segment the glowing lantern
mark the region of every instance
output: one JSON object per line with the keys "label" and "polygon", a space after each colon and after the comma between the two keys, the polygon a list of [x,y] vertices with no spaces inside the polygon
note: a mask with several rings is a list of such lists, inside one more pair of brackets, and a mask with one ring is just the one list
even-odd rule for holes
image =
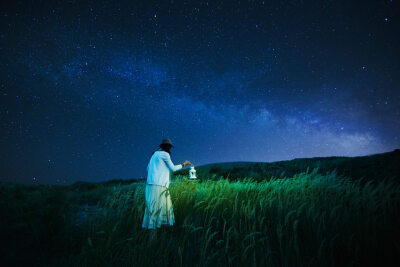
{"label": "glowing lantern", "polygon": [[196,169],[195,171],[194,166],[191,166],[189,172],[189,179],[194,179],[198,178],[196,176]]}

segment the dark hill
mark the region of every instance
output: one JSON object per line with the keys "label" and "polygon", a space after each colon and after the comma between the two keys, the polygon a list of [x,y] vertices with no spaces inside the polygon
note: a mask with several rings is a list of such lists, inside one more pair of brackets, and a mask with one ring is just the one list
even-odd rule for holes
{"label": "dark hill", "polygon": [[[326,157],[300,158],[292,160],[273,162],[269,163],[259,162],[230,162],[218,163],[196,166],[196,170],[200,179],[216,178],[223,177],[235,180],[250,177],[257,180],[268,179],[272,177],[290,177],[297,173],[305,171],[309,168],[310,170],[317,168],[320,173],[324,173],[336,170],[338,174],[350,177],[354,179],[364,178],[364,181],[389,178],[400,182],[400,148],[391,152],[355,157]],[[175,173],[175,175],[187,175],[189,170],[185,169]]]}

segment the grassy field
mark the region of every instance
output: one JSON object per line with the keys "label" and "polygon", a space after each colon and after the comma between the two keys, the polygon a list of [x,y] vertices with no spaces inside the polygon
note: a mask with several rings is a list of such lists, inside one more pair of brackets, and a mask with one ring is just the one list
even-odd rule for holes
{"label": "grassy field", "polygon": [[156,242],[149,242],[147,232],[141,228],[144,212],[144,182],[127,184],[101,184],[79,183],[69,186],[24,185],[0,182],[0,211],[2,215],[0,230],[0,266],[7,266],[213,266],[317,266],[400,266],[400,186],[397,182],[387,179],[373,183],[341,177],[334,172],[322,174],[316,169],[281,179],[272,178],[264,181],[249,179],[234,181],[223,179],[188,181],[184,176],[176,176],[171,183],[170,188],[176,222],[174,226],[159,228]]}

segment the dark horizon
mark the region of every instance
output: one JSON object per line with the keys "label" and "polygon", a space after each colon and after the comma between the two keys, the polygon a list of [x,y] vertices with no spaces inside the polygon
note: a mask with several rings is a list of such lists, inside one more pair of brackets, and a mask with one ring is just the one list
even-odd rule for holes
{"label": "dark horizon", "polygon": [[[220,164],[243,163],[276,163],[284,161],[290,161],[304,159],[327,158],[337,158],[335,157],[342,158],[350,158],[363,157],[374,156],[388,153],[392,153],[396,151],[400,150],[400,148],[393,149],[395,150],[380,153],[376,153],[372,154],[356,156],[338,156],[316,157],[312,157],[296,158],[284,160],[272,161],[265,162],[263,161],[237,161],[221,162],[217,162],[207,163],[197,166],[198,167],[203,167],[209,165]],[[68,184],[52,183],[43,183],[44,185],[48,184],[57,185],[64,185],[66,186],[71,185],[77,182],[82,182],[101,183],[110,181],[115,180],[145,180],[146,176],[142,177],[118,177],[104,180],[90,181],[81,180],[77,180]],[[14,182],[26,184],[30,185],[31,184],[42,184],[38,182],[33,182],[29,181],[25,183],[22,181],[23,182],[9,180],[5,180],[3,181],[10,182]],[[188,173],[189,171],[189,167],[187,167],[182,170],[187,170]]]}
{"label": "dark horizon", "polygon": [[360,156],[393,151],[400,147],[400,41],[399,4],[389,0],[356,2],[340,1],[253,1],[249,2],[195,1],[172,1],[160,3],[149,1],[95,1],[64,2],[46,1],[15,1],[3,6],[0,15],[0,180],[46,184],[71,184],[76,181],[99,181],[145,177],[148,160],[163,138],[170,138],[176,147],[171,150],[171,159],[176,165],[188,160],[196,166],[217,162],[248,161],[271,162],[308,157],[343,156]]}

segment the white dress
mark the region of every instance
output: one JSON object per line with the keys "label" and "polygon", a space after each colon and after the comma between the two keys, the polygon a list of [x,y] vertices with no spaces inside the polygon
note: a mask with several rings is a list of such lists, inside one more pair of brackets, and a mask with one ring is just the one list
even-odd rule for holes
{"label": "white dress", "polygon": [[158,185],[154,185],[146,184],[145,194],[145,198],[146,204],[144,217],[142,225],[143,228],[152,229],[160,228],[162,224],[163,225],[174,225],[175,221],[172,204],[168,188]]}
{"label": "white dress", "polygon": [[144,216],[142,224],[142,228],[151,229],[159,228],[163,225],[168,225],[172,226],[175,222],[172,204],[168,187],[169,187],[169,179],[170,171],[175,171],[181,169],[183,165],[174,165],[171,160],[169,153],[161,150],[154,152],[147,167],[148,174],[145,192],[145,201],[146,203]]}

